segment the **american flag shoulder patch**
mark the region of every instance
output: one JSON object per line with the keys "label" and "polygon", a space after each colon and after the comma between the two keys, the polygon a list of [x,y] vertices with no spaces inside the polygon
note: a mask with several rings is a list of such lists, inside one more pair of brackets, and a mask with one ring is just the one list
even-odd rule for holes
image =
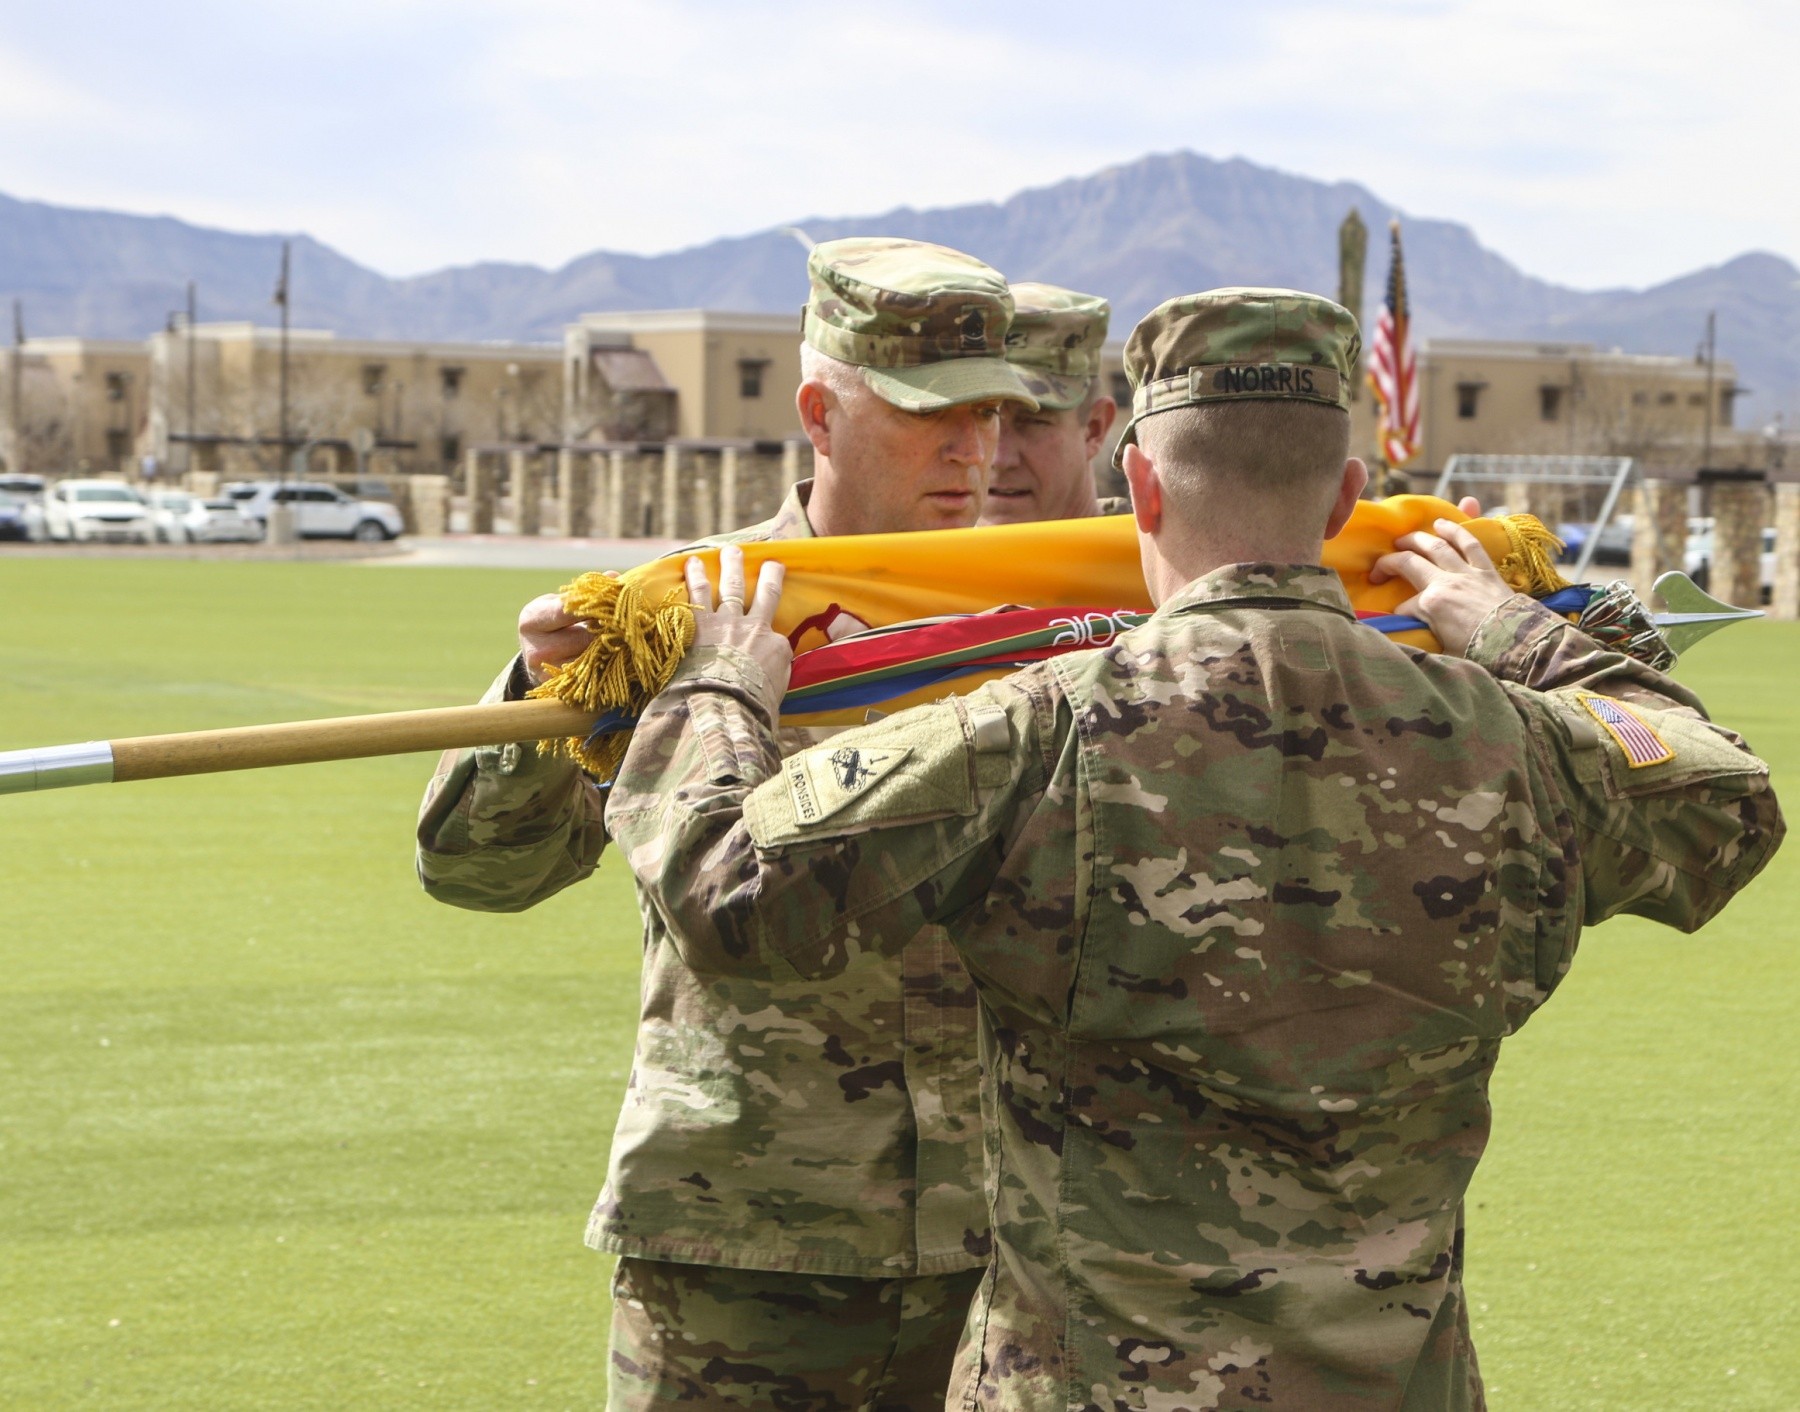
{"label": "american flag shoulder patch", "polygon": [[1675,752],[1650,725],[1629,706],[1612,698],[1584,693],[1578,697],[1582,706],[1612,737],[1626,756],[1629,768],[1635,769],[1665,763],[1675,758]]}

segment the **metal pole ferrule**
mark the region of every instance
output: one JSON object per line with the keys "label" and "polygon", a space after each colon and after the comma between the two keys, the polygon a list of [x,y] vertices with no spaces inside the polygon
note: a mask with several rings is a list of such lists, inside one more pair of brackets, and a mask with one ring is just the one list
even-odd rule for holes
{"label": "metal pole ferrule", "polygon": [[0,795],[100,783],[111,783],[115,774],[111,742],[98,741],[0,753]]}

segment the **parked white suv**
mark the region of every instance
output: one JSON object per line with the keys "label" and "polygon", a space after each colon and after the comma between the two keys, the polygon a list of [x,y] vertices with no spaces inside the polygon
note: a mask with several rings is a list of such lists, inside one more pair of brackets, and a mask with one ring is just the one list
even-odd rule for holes
{"label": "parked white suv", "polygon": [[47,492],[45,502],[45,529],[50,540],[76,542],[153,542],[155,534],[149,507],[137,491],[120,482],[94,479],[68,479],[53,484]]}
{"label": "parked white suv", "polygon": [[275,504],[291,504],[296,516],[296,533],[303,538],[342,537],[371,543],[396,538],[403,532],[402,516],[393,505],[380,501],[355,499],[328,485],[258,482],[236,484],[227,488],[230,495],[238,501],[244,515],[266,527],[270,508]]}

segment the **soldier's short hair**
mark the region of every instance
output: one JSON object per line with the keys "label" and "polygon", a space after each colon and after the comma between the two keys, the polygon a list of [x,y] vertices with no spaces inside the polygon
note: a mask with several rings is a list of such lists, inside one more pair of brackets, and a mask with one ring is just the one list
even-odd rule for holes
{"label": "soldier's short hair", "polygon": [[1209,402],[1174,408],[1141,422],[1137,439],[1156,464],[1171,495],[1183,506],[1202,499],[1212,508],[1238,501],[1302,503],[1312,491],[1327,503],[1339,485],[1349,450],[1350,418],[1332,406],[1302,401],[1244,401]]}
{"label": "soldier's short hair", "polygon": [[820,382],[830,389],[842,403],[853,404],[859,392],[866,390],[858,369],[853,365],[826,354],[809,344],[803,342],[800,346],[800,368],[802,380]]}
{"label": "soldier's short hair", "polygon": [[1076,408],[1078,416],[1084,420],[1101,396],[1107,396],[1110,400],[1110,394],[1107,390],[1105,380],[1097,373],[1089,382]]}

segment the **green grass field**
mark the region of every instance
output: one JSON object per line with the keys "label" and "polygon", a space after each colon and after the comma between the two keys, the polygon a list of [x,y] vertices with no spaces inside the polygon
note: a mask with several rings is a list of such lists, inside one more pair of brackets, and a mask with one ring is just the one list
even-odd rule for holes
{"label": "green grass field", "polygon": [[[633,900],[615,859],[587,884],[521,917],[478,917],[428,903],[412,878],[410,827],[430,761],[417,757],[0,798],[0,1408],[146,1409],[595,1407],[603,1398],[607,1260],[581,1247],[629,1059],[639,947]],[[1718,925],[1691,939],[1626,920],[1592,932],[1561,995],[1510,1047],[1496,1083],[1497,1135],[1472,1197],[1468,1268],[1484,1371],[1497,1410],[1800,1408],[1799,1117],[1800,845],[1793,846]],[[506,658],[517,605],[557,580],[520,572],[0,557],[0,748],[472,700]],[[1681,672],[1791,780],[1800,776],[1800,625],[1754,625],[1703,644]]]}

